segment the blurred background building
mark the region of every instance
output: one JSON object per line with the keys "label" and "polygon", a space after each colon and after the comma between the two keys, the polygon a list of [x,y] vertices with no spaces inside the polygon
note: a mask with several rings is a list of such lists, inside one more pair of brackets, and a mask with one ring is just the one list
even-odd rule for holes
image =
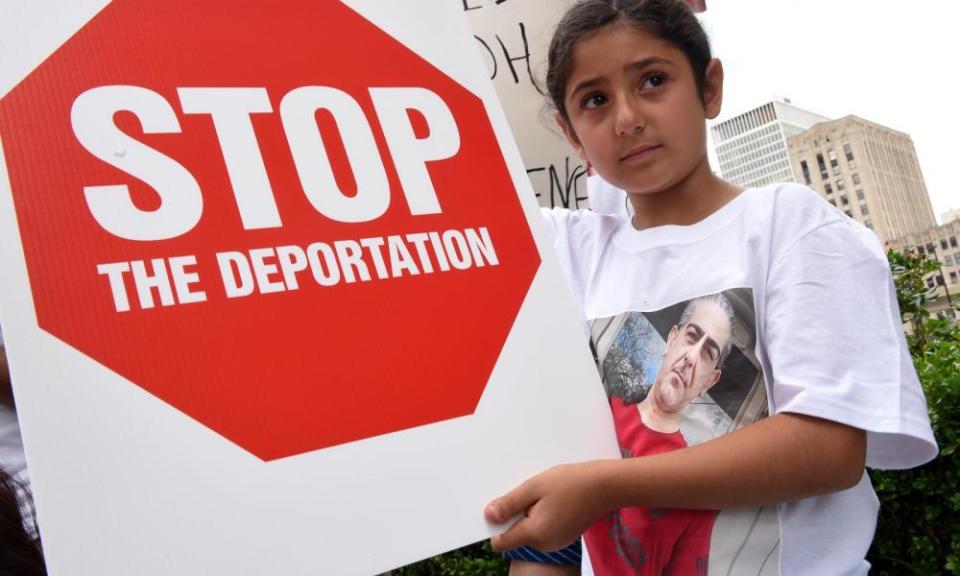
{"label": "blurred background building", "polygon": [[757,187],[782,181],[797,181],[788,155],[787,138],[803,132],[818,123],[828,121],[826,117],[799,108],[786,101],[773,101],[712,126],[711,133],[719,164],[721,176],[726,180],[744,187]]}
{"label": "blurred background building", "polygon": [[930,290],[927,308],[932,313],[953,319],[957,318],[956,307],[960,300],[960,225],[960,218],[956,217],[957,210],[951,210],[947,215],[954,213],[954,218],[941,225],[934,225],[916,233],[908,234],[890,241],[887,248],[901,252],[911,251],[927,255],[940,262],[942,268],[926,277],[927,286]]}
{"label": "blurred background building", "polygon": [[815,189],[829,202],[874,231],[883,242],[919,232],[937,224],[912,141],[909,135],[854,116],[847,116],[838,120],[820,123],[807,130],[788,139],[788,151],[795,174],[801,175],[799,181]]}

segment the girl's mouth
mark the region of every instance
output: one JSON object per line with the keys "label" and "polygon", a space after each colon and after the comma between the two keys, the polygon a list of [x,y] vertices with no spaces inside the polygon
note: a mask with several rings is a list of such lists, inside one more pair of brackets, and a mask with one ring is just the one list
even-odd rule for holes
{"label": "girl's mouth", "polygon": [[635,148],[629,151],[619,159],[620,161],[624,161],[632,159],[637,159],[645,157],[661,146],[658,145],[648,145]]}

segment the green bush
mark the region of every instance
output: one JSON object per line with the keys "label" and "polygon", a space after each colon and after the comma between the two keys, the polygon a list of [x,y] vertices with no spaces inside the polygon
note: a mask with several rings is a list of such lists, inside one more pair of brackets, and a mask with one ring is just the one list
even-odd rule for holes
{"label": "green bush", "polygon": [[926,465],[909,471],[872,471],[871,475],[881,503],[877,533],[868,558],[874,566],[874,573],[883,576],[910,574],[929,576],[947,574],[960,575],[960,459],[957,455],[960,430],[960,326],[938,319],[931,319],[923,306],[928,291],[922,277],[939,268],[938,263],[922,256],[891,253],[889,257],[895,274],[901,311],[912,330],[908,340],[918,374],[926,394],[933,429],[941,450],[939,458]]}
{"label": "green bush", "polygon": [[392,576],[498,576],[507,574],[509,565],[507,560],[491,550],[488,542],[478,543],[392,571]]}

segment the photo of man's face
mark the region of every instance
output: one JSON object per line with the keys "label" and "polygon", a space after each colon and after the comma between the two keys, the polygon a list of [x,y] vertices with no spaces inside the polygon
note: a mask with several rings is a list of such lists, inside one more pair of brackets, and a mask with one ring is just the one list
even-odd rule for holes
{"label": "photo of man's face", "polygon": [[654,401],[660,410],[667,413],[680,413],[690,401],[705,392],[716,383],[720,376],[719,361],[732,335],[732,327],[728,316],[717,302],[707,300],[697,300],[692,303],[692,312],[686,320],[671,329],[668,336],[661,366],[653,386]]}

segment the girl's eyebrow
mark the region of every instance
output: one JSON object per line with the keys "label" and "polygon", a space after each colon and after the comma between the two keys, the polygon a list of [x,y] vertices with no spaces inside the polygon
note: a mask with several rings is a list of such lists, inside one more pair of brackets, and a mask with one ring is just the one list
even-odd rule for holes
{"label": "girl's eyebrow", "polygon": [[588,79],[584,80],[576,84],[572,91],[569,93],[568,98],[571,98],[579,92],[605,83],[602,77],[595,77]]}
{"label": "girl's eyebrow", "polygon": [[[628,64],[625,67],[626,70],[641,70],[653,65],[674,65],[673,61],[657,56],[653,56],[644,58]],[[567,97],[571,98],[581,91],[585,89],[591,88],[604,83],[603,77],[593,77],[581,81],[576,84]]]}
{"label": "girl's eyebrow", "polygon": [[653,65],[674,65],[673,61],[662,57],[654,56],[644,58],[626,65],[624,70],[641,70]]}

